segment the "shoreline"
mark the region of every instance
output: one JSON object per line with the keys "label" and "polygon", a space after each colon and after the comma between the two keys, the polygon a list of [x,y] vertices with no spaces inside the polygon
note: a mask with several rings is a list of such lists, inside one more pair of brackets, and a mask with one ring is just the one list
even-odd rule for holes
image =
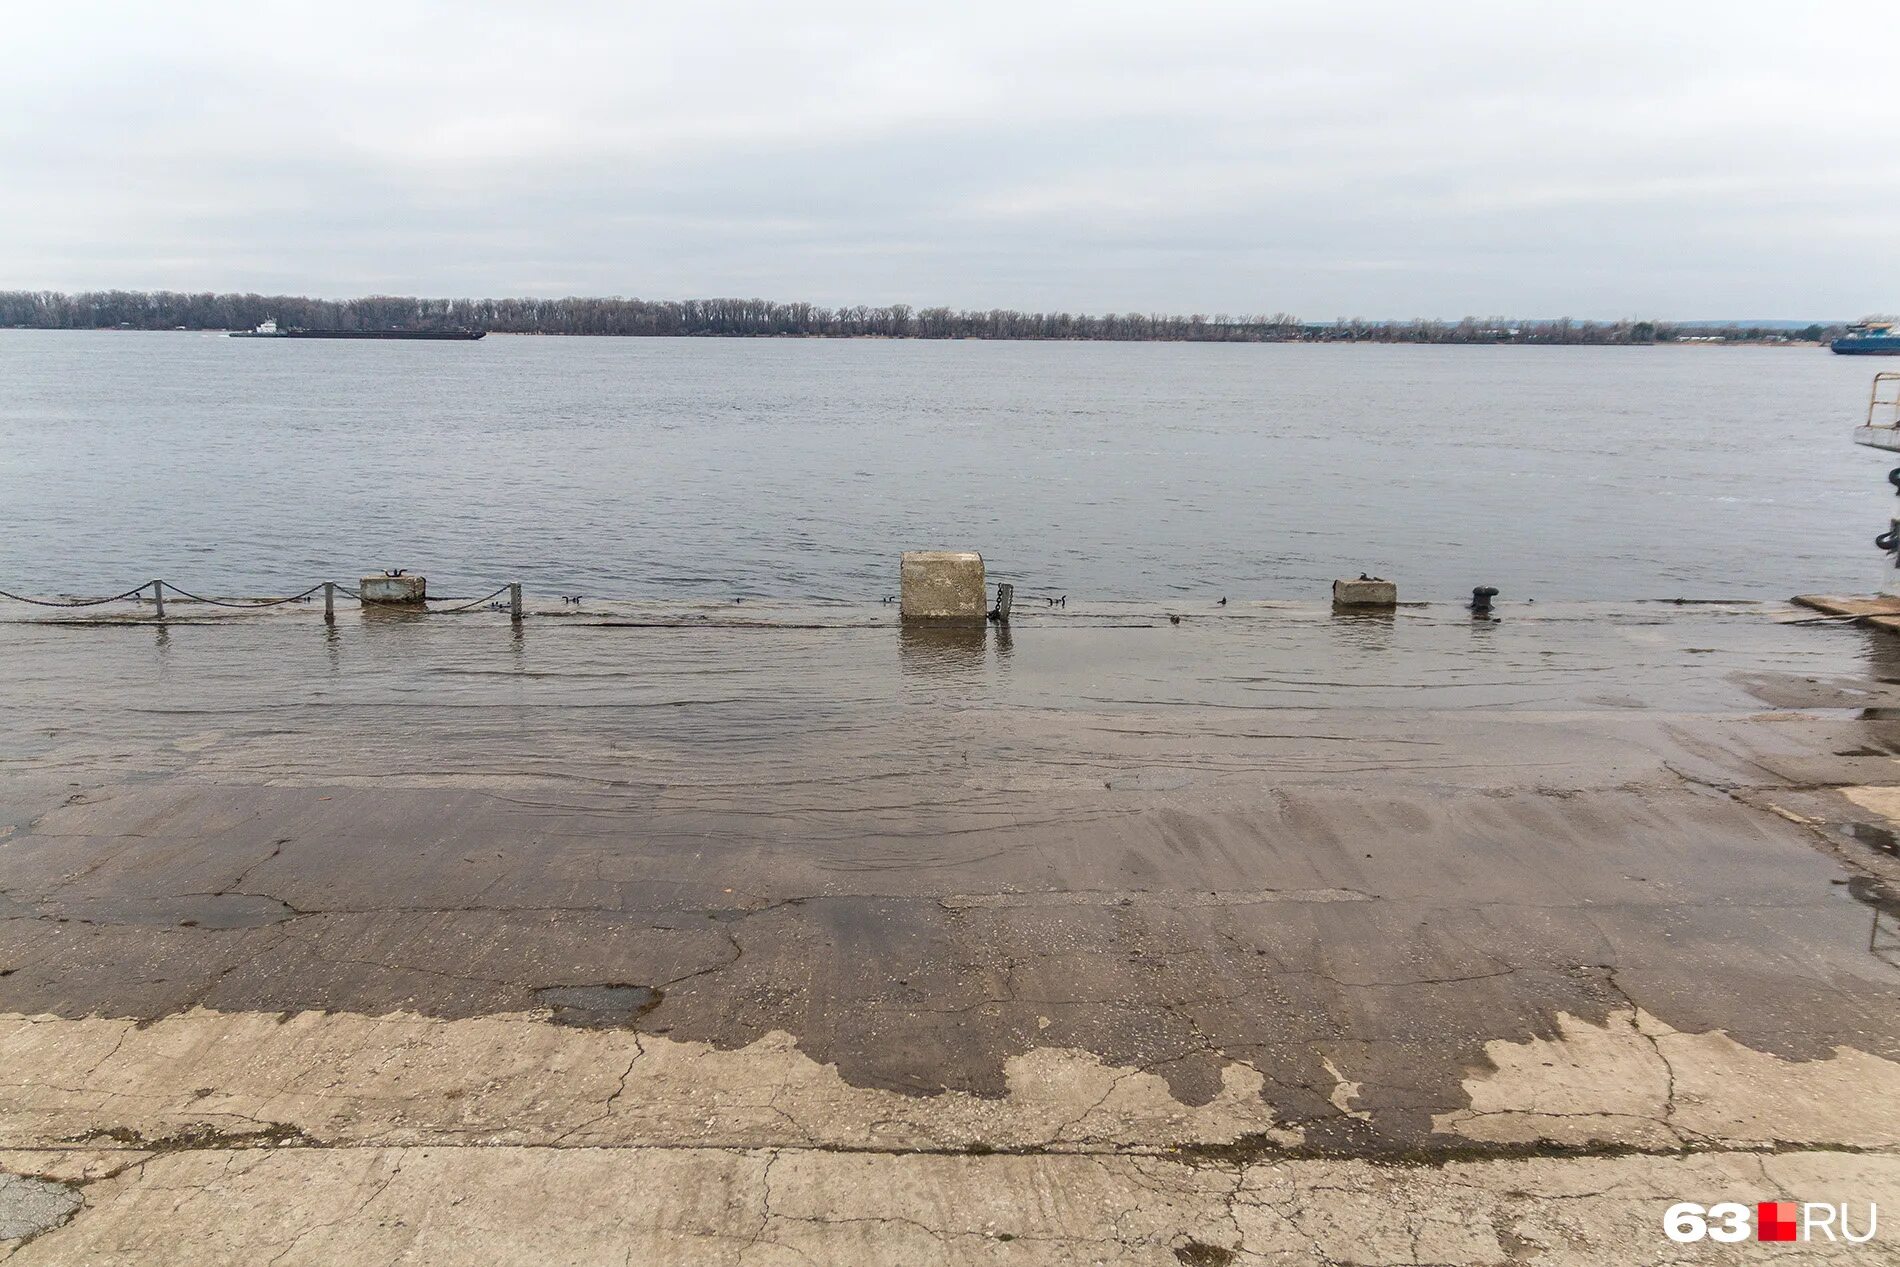
{"label": "shoreline", "polygon": [[[1458,340],[1350,338],[1120,338],[1089,336],[876,335],[872,334],[698,332],[688,333],[635,333],[519,331],[487,329],[488,337],[657,340],[670,339],[692,340],[889,342],[894,343],[1149,344],[1226,346],[1232,345],[1475,347],[1582,347],[1625,350],[1664,347],[1720,348],[1727,347],[1790,348],[1828,348],[1828,341],[1784,338],[1686,339],[1635,342],[1541,339]],[[0,330],[59,333],[175,334],[226,335],[244,332],[242,327],[180,327],[149,329],[110,326],[84,327],[12,326]]]}

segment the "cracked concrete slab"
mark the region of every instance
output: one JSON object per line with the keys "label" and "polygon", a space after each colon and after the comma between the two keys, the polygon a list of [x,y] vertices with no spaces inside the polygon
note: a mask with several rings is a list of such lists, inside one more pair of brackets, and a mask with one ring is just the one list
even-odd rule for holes
{"label": "cracked concrete slab", "polygon": [[1792,1062],[1743,1046],[1721,1032],[1683,1033],[1642,1012],[1624,1011],[1596,1024],[1559,1016],[1556,1036],[1517,1042],[1499,1039],[1486,1047],[1491,1069],[1465,1080],[1471,1106],[1438,1117],[1438,1129],[1493,1142],[1543,1142],[1578,1145],[1612,1141],[1653,1150],[1692,1146],[1759,1147],[1821,1143],[1858,1149],[1900,1150],[1900,1063],[1841,1046],[1824,1058]]}
{"label": "cracked concrete slab", "polygon": [[0,1016],[0,1148],[33,1149],[108,1139],[147,1145],[210,1130],[240,1136],[269,1128],[322,1144],[399,1144],[462,1141],[486,1144],[764,1147],[783,1142],[843,1149],[1164,1149],[1251,1139],[1290,1147],[1301,1135],[1277,1124],[1259,1072],[1236,1062],[1225,1067],[1220,1091],[1204,1104],[1186,1105],[1152,1072],[1106,1065],[1092,1053],[1044,1046],[1011,1059],[1000,1098],[950,1091],[927,1097],[852,1086],[779,1033],[731,1051],[627,1030],[591,1030],[549,1025],[544,1015],[501,1016],[452,1021],[409,1015],[300,1014],[286,1017],[196,1010],[153,1022]]}
{"label": "cracked concrete slab", "polygon": [[[423,1262],[445,1266],[502,1262],[756,1265],[883,1262],[930,1264],[1224,1263],[1327,1266],[1419,1263],[1594,1265],[1606,1260],[1653,1265],[1680,1261],[1683,1249],[1660,1235],[1659,1210],[1686,1194],[1707,1203],[1814,1192],[1824,1184],[1848,1185],[1860,1200],[1900,1202],[1900,1160],[1803,1153],[1487,1161],[1418,1168],[1345,1161],[1292,1161],[1214,1168],[1139,1157],[844,1154],[791,1148],[776,1150],[497,1147],[289,1149],[168,1154],[90,1187],[84,1217],[14,1253],[18,1267],[129,1261],[156,1264]],[[1854,1246],[1799,1246],[1776,1261],[1872,1261]],[[1760,1262],[1759,1245],[1695,1245],[1695,1262]]]}

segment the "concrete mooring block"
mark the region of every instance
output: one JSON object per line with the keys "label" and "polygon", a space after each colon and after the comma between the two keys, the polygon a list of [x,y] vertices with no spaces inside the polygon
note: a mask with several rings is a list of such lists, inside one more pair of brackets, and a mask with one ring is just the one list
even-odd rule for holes
{"label": "concrete mooring block", "polygon": [[1333,604],[1337,607],[1368,608],[1394,608],[1397,604],[1397,591],[1395,582],[1363,575],[1356,579],[1336,579],[1333,584]]}
{"label": "concrete mooring block", "polygon": [[359,593],[364,603],[381,605],[398,604],[423,604],[426,599],[426,578],[418,575],[406,575],[396,576],[378,575],[359,579]]}
{"label": "concrete mooring block", "polygon": [[979,553],[951,551],[907,551],[902,554],[900,613],[904,620],[983,623],[986,615],[986,585],[983,559]]}

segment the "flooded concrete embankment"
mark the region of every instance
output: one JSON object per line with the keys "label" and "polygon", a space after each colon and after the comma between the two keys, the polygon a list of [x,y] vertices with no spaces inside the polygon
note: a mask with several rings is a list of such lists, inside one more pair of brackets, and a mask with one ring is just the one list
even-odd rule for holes
{"label": "flooded concrete embankment", "polygon": [[1025,610],[1010,629],[900,630],[887,607],[586,606],[529,617],[348,615],[328,629],[307,610],[199,621],[0,624],[11,715],[0,800],[0,1011],[15,1067],[90,1069],[82,1080],[23,1088],[0,1118],[0,1149],[149,1148],[193,1128],[288,1131],[306,1145],[404,1148],[452,1141],[960,1155],[1134,1154],[1185,1167],[1642,1154],[1678,1158],[1685,1149],[1896,1148],[1900,1071],[1895,865],[1867,788],[1900,783],[1900,658],[1885,635],[1808,624],[1773,605],[1534,605],[1483,622],[1450,605],[1347,618],[1301,605]]}

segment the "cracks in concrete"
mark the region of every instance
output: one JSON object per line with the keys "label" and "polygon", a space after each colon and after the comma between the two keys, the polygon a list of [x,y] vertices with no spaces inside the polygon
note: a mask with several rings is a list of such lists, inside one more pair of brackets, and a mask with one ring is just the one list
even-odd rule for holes
{"label": "cracks in concrete", "polygon": [[[1876,1146],[1792,1140],[1726,1143],[1713,1141],[1662,1147],[1621,1142],[1489,1141],[1440,1136],[1430,1143],[1343,1147],[1302,1143],[1263,1134],[1245,1136],[1229,1143],[1125,1144],[1049,1141],[1016,1145],[964,1144],[855,1144],[811,1140],[760,1145],[651,1140],[567,1142],[579,1128],[547,1142],[512,1142],[502,1146],[523,1151],[589,1150],[637,1153],[769,1153],[894,1158],[1095,1160],[1162,1163],[1234,1173],[1258,1164],[1363,1162],[1403,1170],[1436,1171],[1478,1163],[1535,1160],[1675,1159],[1702,1156],[1767,1158],[1806,1154],[1900,1158],[1900,1145]],[[139,1167],[159,1155],[182,1152],[263,1152],[278,1148],[337,1153],[419,1149],[484,1149],[498,1146],[488,1140],[448,1134],[419,1143],[323,1140],[281,1122],[253,1131],[224,1131],[202,1123],[152,1138],[126,1126],[92,1130],[54,1144],[36,1143],[8,1146],[26,1152],[95,1156],[123,1152],[130,1158],[122,1169]],[[111,1178],[122,1172],[115,1170],[94,1178]]]}
{"label": "cracks in concrete", "polygon": [[1660,1117],[1655,1123],[1686,1144],[1689,1140],[1701,1138],[1697,1132],[1689,1131],[1682,1127],[1674,1120],[1677,1108],[1677,1071],[1667,1052],[1663,1048],[1657,1036],[1648,1030],[1643,1023],[1644,1010],[1619,979],[1615,966],[1604,965],[1602,969],[1604,981],[1630,1008],[1632,1030],[1646,1042],[1661,1066],[1666,1079]]}
{"label": "cracks in concrete", "polygon": [[[1278,1153],[1208,1164],[1169,1153],[1023,1150],[851,1149],[830,1147],[590,1145],[504,1146],[499,1150],[529,1156],[607,1157],[670,1154],[683,1157],[646,1173],[693,1173],[688,1156],[732,1159],[726,1203],[666,1235],[729,1243],[743,1262],[761,1247],[805,1259],[816,1245],[902,1244],[877,1230],[903,1228],[930,1241],[1047,1244],[1124,1257],[1136,1251],[1170,1253],[1182,1264],[1232,1264],[1286,1253],[1295,1242],[1310,1262],[1428,1263],[1448,1261],[1445,1237],[1477,1220],[1507,1257],[1543,1243],[1519,1230],[1518,1216],[1547,1202],[1581,1208],[1567,1223],[1592,1217],[1588,1203],[1605,1199],[1646,1206],[1670,1188],[1669,1172],[1633,1171],[1637,1181],[1589,1182],[1596,1170],[1537,1171],[1475,1172],[1472,1165],[1511,1160],[1729,1161],[1725,1174],[1756,1174],[1775,1194],[1789,1189],[1769,1165],[1784,1152],[1804,1158],[1803,1166],[1856,1151],[1822,1148],[1644,1151],[1615,1149],[1486,1149],[1479,1155],[1433,1158],[1301,1157]],[[399,1217],[364,1221],[395,1189],[410,1159],[463,1155],[476,1172],[498,1148],[484,1142],[318,1145],[295,1150],[308,1157],[361,1155],[366,1160],[273,1168],[265,1150],[228,1152],[208,1169],[167,1170],[154,1189],[175,1195],[170,1215],[139,1213],[141,1229],[168,1218],[199,1218],[186,1204],[224,1189],[235,1219],[257,1219],[259,1194],[292,1192],[304,1174],[351,1176],[342,1213],[294,1225],[282,1237],[253,1222],[254,1261],[279,1262],[301,1247],[324,1253],[324,1235],[339,1228],[364,1229],[407,1252],[425,1226]],[[139,1151],[129,1163],[62,1182],[77,1195],[113,1179],[100,1202],[81,1196],[86,1215],[67,1225],[83,1238],[93,1210],[110,1208],[153,1163],[203,1151],[186,1146],[164,1157]],[[998,1194],[987,1226],[959,1216],[966,1207],[929,1198],[915,1184],[947,1183],[943,1193],[986,1191]],[[445,1180],[471,1173],[461,1161],[437,1162],[395,1204],[398,1212],[435,1198]],[[940,1159],[973,1164],[951,1170],[838,1169],[811,1159],[875,1155],[897,1164]],[[1368,1217],[1367,1234],[1386,1233],[1383,1250],[1368,1240],[1357,1255],[1339,1251]],[[299,1196],[275,1196],[285,1214],[322,1212]],[[580,1161],[581,1173],[626,1173],[622,1162]],[[1074,1193],[1073,1203],[1044,1204],[1035,1194]],[[1019,1202],[1008,1197],[1031,1175],[1042,1176]],[[861,1234],[829,1241],[825,1229],[860,1228]],[[1082,1179],[1062,1167],[1087,1166],[1099,1179]],[[1121,1194],[1099,1208],[1085,1193]],[[1440,1215],[1441,1188],[1453,1191],[1448,1213]],[[523,1170],[511,1163],[502,1172],[515,1184]],[[1878,1153],[1900,1166],[1900,1148]],[[1036,1164],[1028,1171],[1012,1168],[1013,1159]]]}
{"label": "cracks in concrete", "polygon": [[292,838],[284,837],[275,840],[269,853],[246,867],[216,895],[221,896],[242,891],[253,872],[282,855],[283,847],[291,843]]}
{"label": "cracks in concrete", "polygon": [[731,958],[718,963],[711,964],[660,982],[656,988],[665,991],[684,982],[723,971],[738,963],[744,956],[744,948],[736,935],[729,929],[721,929],[732,951]]}
{"label": "cracks in concrete", "polygon": [[[281,945],[290,935],[287,928],[271,928],[264,943],[247,954],[224,966],[192,996],[188,1006],[203,1006],[217,988],[230,976],[252,964]],[[141,1026],[150,1025],[151,1021],[141,1018],[139,1022]]]}
{"label": "cracks in concrete", "polygon": [[267,1261],[266,1267],[272,1267],[310,1238],[324,1231],[352,1223],[388,1191],[402,1171],[406,1154],[398,1151],[388,1174],[381,1178],[352,1210],[335,1218],[306,1226],[298,1231],[280,1252]]}
{"label": "cracks in concrete", "polygon": [[648,1054],[638,1033],[634,1032],[631,1036],[635,1052],[619,1075],[615,1089],[606,1099],[599,1114],[575,1126],[559,1137],[556,1142],[557,1146],[599,1123],[609,1120],[613,1116],[616,1103],[625,1092],[628,1081],[637,1064]]}
{"label": "cracks in concrete", "polygon": [[[1116,1000],[1114,995],[1129,979],[1130,968],[1092,993],[1059,977],[1062,965],[1046,966],[1031,951],[1019,961],[1013,953],[1001,969],[995,966],[998,955],[978,953],[956,962],[933,980],[937,989],[886,991],[865,988],[855,981],[834,1002],[834,1015],[846,1023],[814,1015],[817,1000],[801,1014],[799,1009],[809,1001],[792,997],[767,997],[752,1005],[750,994],[743,1024],[723,1026],[717,1012],[734,980],[755,991],[755,984],[779,970],[781,929],[799,921],[777,919],[765,928],[752,924],[741,938],[735,928],[718,928],[727,944],[722,948],[714,936],[694,945],[691,958],[667,950],[665,964],[649,976],[637,974],[625,979],[660,979],[663,986],[683,986],[677,1030],[726,1051],[769,1024],[798,1030],[816,1053],[842,1068],[851,1086],[893,1089],[925,1088],[917,1093],[921,1099],[936,1085],[925,1078],[880,1077],[882,1070],[866,1071],[859,1051],[849,1045],[867,1032],[887,1038],[893,1032],[890,1022],[909,1020],[918,1030],[928,1030],[927,1043],[944,1044],[915,1061],[929,1073],[931,1059],[971,1059],[986,1061],[1012,1058],[1022,1050],[1035,1050],[1036,1032],[1029,1027],[1038,1018],[1023,1014],[1037,1005],[1066,1009],[1060,1015],[1064,1041],[1097,1053],[1104,1060],[1144,1072],[1166,1071],[1182,1104],[1200,1100],[1206,1060],[1232,1062],[1235,1053],[1264,1052],[1255,1062],[1269,1084],[1261,1098],[1279,1110],[1282,1099],[1311,1116],[1299,1120],[1333,1120],[1325,1113],[1328,1104],[1339,1116],[1365,1122],[1376,1117],[1383,1131],[1390,1122],[1395,1132],[1409,1129],[1404,1115],[1423,1111],[1415,1106],[1422,1099],[1431,1107],[1444,1102],[1447,1088],[1456,1088],[1458,1063],[1465,1053],[1456,1048],[1461,1039],[1467,1046],[1488,1038],[1543,1032],[1551,1013],[1538,996],[1572,994],[1561,980],[1553,985],[1536,975],[1525,976],[1522,984],[1487,986],[1487,982],[1508,982],[1515,974],[1555,974],[1572,970],[1535,961],[1535,954],[1519,953],[1511,944],[1492,936],[1489,922],[1465,921],[1482,930],[1471,938],[1459,936],[1459,924],[1437,917],[1439,911],[1483,910],[1485,920],[1503,924],[1514,910],[1580,909],[1634,909],[1587,898],[1575,902],[1430,903],[1433,941],[1422,944],[1418,954],[1315,956],[1317,964],[1295,949],[1284,949],[1284,957],[1260,953],[1244,932],[1281,917],[1280,911],[1237,917],[1232,929],[1215,920],[1206,929],[1184,933],[1178,928],[1143,928],[1138,969],[1132,976],[1140,984],[1159,983],[1155,996]],[[441,995],[455,999],[448,1008],[460,1007],[468,998],[480,1015],[482,1008],[494,1008],[496,992],[482,989],[454,989],[402,978],[412,974],[519,993],[536,982],[528,973],[506,980],[515,966],[501,957],[477,959],[475,962],[429,956],[430,967],[410,967],[400,962],[403,952],[391,948],[383,933],[386,927],[400,930],[404,925],[392,918],[387,925],[363,921],[379,935],[362,938],[362,952],[354,955],[347,939],[353,925],[344,925],[339,936],[312,936],[318,963],[385,970],[391,993],[413,992],[415,996]],[[1406,990],[1446,987],[1433,996],[1433,1010],[1452,1012],[1468,1004],[1502,1003],[1500,1018],[1406,1015],[1401,1018],[1415,1033],[1423,1032],[1428,1054],[1416,1058],[1432,1067],[1408,1083],[1405,1075],[1394,1075],[1385,1063],[1404,1040],[1387,1037],[1385,1050],[1339,1054],[1340,1065],[1324,1060],[1326,1077],[1314,1066],[1319,1044],[1328,1040],[1319,1023],[1341,1014],[1402,1006]],[[546,911],[632,914],[599,903],[573,906],[488,906],[487,897],[462,906],[360,906],[358,903],[297,912],[292,921],[296,931],[279,930],[248,957],[222,968],[196,998],[231,997],[232,992],[218,989],[232,975],[283,947],[285,935],[300,943],[311,936],[311,925],[304,920],[328,914],[465,913],[475,908],[485,912]],[[1099,1088],[1088,1093],[1093,1102],[1078,1109],[1075,1100],[1063,1102],[1058,1111],[1037,1122],[1043,1124],[1058,1116],[1063,1118],[1042,1140],[1050,1148],[1071,1132],[1083,1130],[1133,1074],[1117,1074],[1105,1090]],[[1645,1031],[1641,1036],[1655,1052],[1668,1083],[1658,1127],[1692,1142],[1697,1137],[1682,1133],[1677,1110],[1677,1072],[1667,1055],[1681,1055],[1682,1046],[1658,1041],[1657,1034]],[[266,856],[254,858],[231,883],[240,889],[258,884],[268,890],[280,881],[279,874],[302,861],[301,848],[293,851],[285,866],[266,875],[258,869],[285,851],[281,841]],[[1102,905],[1105,895],[1138,894],[1140,905],[1169,908],[1204,905],[1198,901],[1168,900],[1167,893],[1105,887],[1087,891],[1078,906]],[[841,925],[854,937],[857,912],[844,911],[836,925],[817,920],[786,937],[796,947],[798,937],[817,938]],[[794,1142],[809,1141],[810,1131],[799,1121],[799,1104],[775,1102],[766,1107],[793,1131]],[[1390,929],[1393,923],[1378,923],[1381,911],[1334,907],[1355,929],[1369,921],[1378,929]],[[957,900],[954,914],[972,914],[973,938],[982,938],[989,925],[980,923],[988,903]],[[740,906],[725,916],[735,926],[748,918],[806,899],[787,898],[763,907]],[[1224,955],[1209,937],[1203,949],[1193,946],[1198,932],[1212,932],[1234,949],[1259,956],[1240,962]],[[636,1073],[637,1052],[622,1069],[606,1105],[625,1108],[620,1096]],[[1613,968],[1597,968],[1608,974],[1605,987],[1629,1002],[1625,984],[1637,989],[1652,977],[1633,975],[1628,982],[1616,981]],[[596,1103],[619,1060],[593,1072],[587,1100]],[[1087,1010],[1111,1003],[1126,1010],[1109,1020],[1107,1026],[1119,1026],[1105,1037],[1106,1026]],[[265,981],[265,1008],[288,992],[280,988],[286,973]],[[1343,873],[1319,878],[1364,884],[1366,894],[1391,886]],[[1379,899],[1395,903],[1399,920],[1416,916],[1422,925],[1427,915],[1406,907],[1406,897]],[[853,1027],[852,1009],[876,1012],[879,1024]],[[734,968],[750,951],[767,965],[756,969],[751,963],[721,980],[716,976]],[[1277,1035],[1267,1027],[1277,1020],[1292,1018],[1296,1026],[1292,1035]],[[1716,819],[1727,830],[1745,835],[1749,831],[1733,814]],[[945,906],[945,899],[888,895],[890,900]],[[343,971],[333,975],[374,981],[376,973]],[[1708,782],[1705,790],[1741,799],[1735,791]],[[91,932],[65,938],[65,945],[86,945]],[[1261,1003],[1255,996],[1274,992],[1287,996],[1282,1001]],[[682,924],[643,925],[664,932],[681,932]],[[1586,952],[1589,958],[1624,958],[1607,950]],[[977,1094],[995,1098],[993,1082],[983,1082]],[[1672,805],[1693,799],[1681,792],[1667,793]],[[1382,996],[1351,991],[1396,991],[1389,1005]],[[1007,878],[979,879],[976,887],[1007,883]],[[1287,908],[1285,918],[1304,919],[1311,913]],[[1186,964],[1178,962],[1191,950],[1206,956]],[[848,894],[850,900],[878,901],[878,895]],[[318,985],[319,1006],[335,996]],[[642,950],[631,960],[645,965],[652,957]],[[1341,1065],[1357,1079],[1349,1092]],[[1705,803],[1715,798],[1694,796],[1703,806],[1697,813],[1711,814]],[[1596,1000],[1574,1010],[1594,1015]],[[586,1138],[583,1127],[570,1128],[570,1138]],[[610,1118],[614,1109],[606,1108],[591,1124]],[[1147,970],[1155,964],[1172,969],[1165,975]],[[383,996],[374,986],[366,992],[380,1003]],[[1142,883],[1147,877],[1130,872],[1130,883]],[[1183,848],[1194,844],[1191,833],[1183,833]],[[1303,1094],[1287,1096],[1279,1088],[1297,1088]],[[1007,906],[1023,895],[1005,892]],[[1303,1042],[1310,1050],[1302,1056],[1294,1051]],[[1650,1120],[1632,1113],[1627,1120],[1637,1122]],[[247,992],[256,987],[247,979],[241,983]],[[26,995],[36,1002],[52,994]],[[378,895],[365,889],[363,896],[374,901]],[[1123,1041],[1125,1035],[1138,1034],[1139,1041]],[[1281,944],[1256,933],[1269,946]],[[1321,984],[1287,984],[1305,979]],[[1050,920],[1069,918],[1057,911]],[[1272,890],[1295,894],[1305,889]],[[661,1014],[672,1021],[673,1008]],[[827,1024],[837,1025],[836,1031],[822,1030]],[[1589,806],[1578,807],[1577,813],[1589,813]],[[1632,1052],[1631,1060],[1640,1062],[1640,1053]],[[478,879],[467,888],[483,888]],[[1219,890],[1231,898],[1237,890]],[[1311,1030],[1297,1027],[1312,1020]],[[651,918],[665,918],[667,913],[656,912]],[[1790,839],[1782,828],[1778,840]],[[843,938],[824,948],[834,950]],[[1723,902],[1731,910],[1742,904]],[[357,895],[337,890],[345,898]],[[479,920],[471,928],[486,928]]]}
{"label": "cracks in concrete", "polygon": [[773,1204],[772,1171],[779,1161],[783,1150],[773,1149],[768,1152],[760,1176],[759,1224],[752,1235],[749,1245],[755,1245],[760,1242],[774,1217]]}
{"label": "cracks in concrete", "polygon": [[[284,1123],[267,1123],[252,1131],[225,1131],[204,1122],[187,1126],[169,1134],[149,1138],[137,1129],[123,1126],[93,1129],[66,1139],[64,1143],[76,1145],[97,1145],[109,1142],[122,1148],[148,1155],[185,1151],[236,1150],[288,1147],[328,1147],[297,1127]],[[219,1114],[214,1116],[243,1116]]]}
{"label": "cracks in concrete", "polygon": [[1112,1077],[1108,1086],[1096,1100],[1053,1129],[1042,1146],[1046,1148],[1051,1147],[1058,1141],[1066,1138],[1068,1133],[1103,1107],[1129,1079],[1146,1071],[1136,1068],[1122,1071]]}

